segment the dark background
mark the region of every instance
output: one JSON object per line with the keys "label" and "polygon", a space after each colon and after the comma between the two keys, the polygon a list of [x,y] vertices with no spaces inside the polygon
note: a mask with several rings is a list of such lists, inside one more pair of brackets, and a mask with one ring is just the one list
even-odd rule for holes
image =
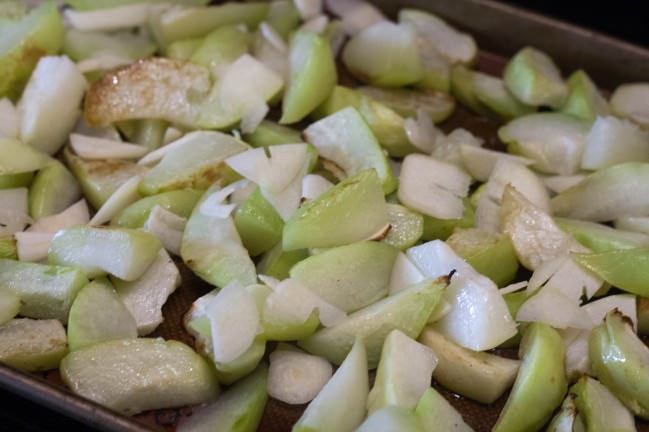
{"label": "dark background", "polygon": [[[595,30],[649,48],[649,16],[646,12],[647,0],[619,0],[603,2],[574,0],[506,0],[502,2],[519,6]],[[88,428],[42,408],[30,402],[6,392],[0,389],[0,429],[10,431],[50,431],[66,429],[67,432],[78,430],[88,430]]]}

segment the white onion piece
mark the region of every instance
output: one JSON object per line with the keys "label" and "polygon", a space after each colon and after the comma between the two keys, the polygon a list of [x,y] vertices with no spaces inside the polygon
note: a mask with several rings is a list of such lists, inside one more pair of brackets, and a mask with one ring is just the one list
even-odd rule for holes
{"label": "white onion piece", "polygon": [[633,324],[633,328],[637,330],[637,317],[636,296],[629,294],[619,294],[617,295],[610,295],[589,303],[582,306],[582,310],[586,311],[591,318],[593,327],[599,325],[603,322],[604,318],[608,312],[616,308],[626,316],[630,318]]}
{"label": "white onion piece", "polygon": [[82,135],[99,138],[102,138],[118,142],[122,140],[120,134],[115,127],[111,125],[104,127],[91,127],[87,125],[85,121],[84,116],[80,116],[80,117],[75,126],[73,132]]}
{"label": "white onion piece", "polygon": [[117,55],[113,53],[106,52],[102,53],[99,53],[88,58],[82,60],[77,63],[77,66],[80,72],[85,73],[97,71],[104,71],[113,69],[130,64],[133,60],[125,56]]}
{"label": "white onion piece", "polygon": [[306,21],[317,16],[322,14],[323,8],[322,0],[292,0],[302,20]]}
{"label": "white onion piece", "polygon": [[72,27],[79,30],[94,31],[115,30],[125,28],[136,27],[147,24],[149,17],[169,7],[168,5],[163,4],[153,5],[149,3],[135,3],[137,4],[126,5],[109,8],[90,11],[76,11],[73,9],[65,9],[63,13],[66,20]]}
{"label": "white onion piece", "polygon": [[165,146],[172,142],[173,142],[181,138],[184,134],[184,132],[172,126],[171,126],[166,129],[163,139],[163,145]]}
{"label": "white onion piece", "polygon": [[249,111],[242,116],[240,125],[242,133],[250,133],[254,132],[266,116],[269,111],[269,106],[261,99],[260,102],[250,107]]}
{"label": "white onion piece", "polygon": [[568,255],[561,255],[557,257],[543,262],[539,267],[535,269],[531,277],[528,282],[527,291],[530,295],[549,280],[559,269],[568,258]]}
{"label": "white onion piece", "polygon": [[13,235],[15,232],[22,231],[31,220],[28,211],[28,188],[16,188],[0,190],[0,202],[2,205],[0,208],[0,237]]}
{"label": "white onion piece", "polygon": [[527,300],[520,308],[516,316],[516,320],[520,322],[542,322],[556,328],[563,329],[567,328],[590,329],[592,326],[592,322],[588,314],[579,307],[579,301],[572,299],[556,289],[543,287],[537,293]]}
{"label": "white onion piece", "polygon": [[550,200],[549,195],[542,181],[535,173],[525,166],[519,163],[509,159],[500,159],[496,161],[485,187],[485,193],[497,202],[501,202],[503,193],[506,185],[510,184],[516,188],[525,198],[538,208],[545,212],[549,212],[550,206]]}
{"label": "white onion piece", "polygon": [[51,241],[55,234],[52,232],[16,232],[14,235],[16,242],[17,253],[19,261],[36,262],[40,262],[47,259],[49,246]]}
{"label": "white onion piece", "polygon": [[645,234],[649,235],[649,217],[634,217],[630,216],[628,217],[622,217],[615,220],[614,223],[615,228],[617,229],[636,232]]}
{"label": "white onion piece", "polygon": [[77,225],[84,225],[89,223],[89,212],[86,200],[82,199],[58,214],[43,217],[36,221],[25,231],[30,232],[45,232],[54,233],[59,230]]}
{"label": "white onion piece", "polygon": [[180,256],[180,251],[184,230],[186,223],[186,218],[181,217],[167,210],[159,205],[155,205],[151,211],[143,227],[145,231],[149,232],[156,236],[161,242],[165,250],[177,256]]}
{"label": "white onion piece", "polygon": [[459,145],[459,149],[462,159],[463,165],[472,177],[479,181],[486,182],[491,174],[497,161],[501,159],[506,159],[516,161],[523,165],[528,166],[535,162],[531,159],[483,148],[479,146],[464,143]]}
{"label": "white onion piece", "polygon": [[263,38],[267,41],[277,50],[284,53],[288,53],[288,46],[284,40],[277,32],[277,31],[265,21],[260,24],[259,29]]}
{"label": "white onion piece", "polygon": [[318,197],[334,186],[330,181],[323,177],[319,175],[315,174],[309,174],[304,176],[302,180],[302,197],[306,199],[314,199]]}
{"label": "white onion piece", "polygon": [[18,138],[20,129],[20,117],[18,111],[10,100],[7,97],[0,99],[0,138]]}
{"label": "white onion piece", "polygon": [[114,281],[118,296],[135,319],[138,335],[143,336],[153,332],[163,321],[162,308],[168,298],[180,285],[181,281],[179,271],[167,252],[161,250],[156,258],[144,274],[134,282]]}
{"label": "white onion piece", "polygon": [[520,291],[526,288],[528,284],[528,281],[521,281],[519,282],[513,283],[506,286],[498,290],[503,295]]}
{"label": "white onion piece", "polygon": [[271,276],[260,274],[259,273],[258,278],[261,282],[269,287],[274,290],[275,290],[280,283],[281,282],[277,279]]}
{"label": "white onion piece", "polygon": [[341,18],[343,27],[348,35],[353,35],[370,26],[386,19],[379,9],[364,0],[326,0],[327,9],[335,15]]}
{"label": "white onion piece", "polygon": [[99,209],[89,222],[89,225],[94,226],[101,225],[109,221],[122,210],[131,204],[137,201],[140,197],[138,190],[138,187],[142,177],[138,175],[132,177],[124,183],[117,189],[113,193]]}
{"label": "white onion piece", "polygon": [[273,288],[274,290],[266,299],[266,303],[264,309],[264,318],[269,321],[274,322],[297,322],[302,323],[306,321],[315,309],[318,310],[320,322],[325,326],[328,327],[338,324],[346,318],[347,314],[342,310],[332,305],[311,291],[298,281],[293,279],[285,279]]}
{"label": "white onion piece", "polygon": [[630,121],[610,116],[605,117],[597,117],[586,138],[586,142],[581,161],[581,168],[588,170],[597,170],[625,162],[649,162],[649,134],[638,126]]}
{"label": "white onion piece", "polygon": [[566,376],[572,381],[585,374],[590,374],[590,362],[588,350],[588,342],[590,331],[582,329],[573,329],[570,328],[559,331],[564,341],[565,349],[565,358]]}
{"label": "white onion piece", "polygon": [[137,162],[140,165],[153,166],[165,157],[169,153],[184,146],[188,142],[195,140],[197,134],[209,134],[212,132],[206,131],[196,131],[182,136],[176,140],[157,149],[148,153]]}
{"label": "white onion piece", "polygon": [[207,308],[207,316],[210,322],[214,360],[218,362],[226,363],[235,360],[245,352],[253,343],[259,329],[260,318],[256,303],[252,294],[237,282],[232,282],[221,289],[211,301]]}
{"label": "white onion piece", "polygon": [[464,203],[463,198],[467,196],[471,180],[470,176],[454,165],[420,154],[410,154],[404,158],[399,180],[398,197],[404,205],[430,216],[442,219],[460,219],[464,212]]}
{"label": "white onion piece", "polygon": [[145,147],[140,145],[121,142],[102,138],[87,136],[75,133],[70,134],[70,144],[75,153],[82,158],[90,160],[117,159],[136,159],[145,155],[149,150]]}
{"label": "white onion piece", "polygon": [[583,180],[586,176],[583,174],[575,174],[577,175],[561,176],[552,176],[546,177],[542,179],[547,188],[553,192],[558,194],[574,186]]}
{"label": "white onion piece", "polygon": [[[585,269],[574,261],[572,257],[568,256],[557,270],[545,284],[545,288],[552,288],[562,292],[565,295],[579,304],[583,295],[589,300],[599,290],[604,282],[599,276]],[[578,252],[590,252],[588,249],[584,248]]]}
{"label": "white onion piece", "polygon": [[312,400],[321,390],[331,377],[333,373],[332,366],[326,359],[299,351],[287,350],[277,350],[270,354],[270,362],[268,380],[268,393],[272,397],[288,404],[303,404]]}
{"label": "white onion piece", "polygon": [[427,323],[432,324],[441,319],[449,313],[453,309],[452,304],[442,297],[429,317]]}
{"label": "white onion piece", "polygon": [[200,212],[205,215],[225,219],[229,217],[236,207],[236,204],[230,204],[226,203],[227,198],[237,190],[245,187],[248,185],[248,181],[244,180],[240,180],[214,192],[203,201],[200,206]]}
{"label": "white onion piece", "polygon": [[610,99],[610,105],[613,112],[619,116],[629,118],[646,129],[649,129],[649,83],[642,82],[632,83],[624,84],[616,88]]}
{"label": "white onion piece", "polygon": [[325,15],[319,15],[312,18],[307,21],[300,27],[299,31],[309,31],[315,33],[322,34],[326,29],[329,23],[329,18]]}
{"label": "white onion piece", "polygon": [[415,264],[402,252],[399,252],[395,260],[392,271],[388,288],[389,295],[391,295],[401,291],[411,285],[423,281],[425,277]]}
{"label": "white onion piece", "polygon": [[457,128],[447,135],[446,136],[440,132],[435,143],[435,146],[431,155],[436,158],[451,163],[460,167],[463,167],[462,157],[460,151],[460,146],[463,145],[478,147],[482,146],[483,142],[481,138],[477,137],[467,130],[462,128]]}
{"label": "white onion piece", "polygon": [[425,153],[431,154],[435,146],[436,139],[440,132],[436,130],[430,117],[421,107],[417,111],[417,119],[406,118],[404,122],[404,129],[409,140],[415,147]]}
{"label": "white onion piece", "polygon": [[[263,28],[268,28],[267,33],[262,31],[261,36],[257,36],[254,43],[253,50],[254,57],[274,72],[286,82],[288,82],[290,75],[290,70],[288,58],[288,47],[286,43],[270,26],[260,27]],[[270,34],[274,34],[277,36],[272,36]]]}
{"label": "white onion piece", "polygon": [[343,46],[347,38],[347,35],[342,25],[341,21],[335,21],[328,27],[328,34],[330,45],[331,51],[334,58],[338,57]]}

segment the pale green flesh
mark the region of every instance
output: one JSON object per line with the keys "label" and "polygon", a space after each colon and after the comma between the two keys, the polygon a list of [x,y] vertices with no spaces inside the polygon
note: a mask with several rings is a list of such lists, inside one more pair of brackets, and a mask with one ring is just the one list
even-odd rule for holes
{"label": "pale green flesh", "polygon": [[463,432],[469,432],[474,431],[464,421],[462,417],[450,403],[432,387],[424,392],[415,409],[415,413],[421,422],[423,427],[426,432],[433,432],[437,430]]}
{"label": "pale green flesh", "polygon": [[[367,239],[387,224],[387,210],[380,181],[375,171],[370,169],[344,180],[317,198],[307,202],[298,208],[284,226],[282,241],[283,249],[287,251],[312,247],[334,247]],[[339,221],[343,216],[346,223],[341,225]]]}
{"label": "pale green flesh", "polygon": [[25,317],[46,319],[51,318],[59,319],[63,323],[67,322],[70,307],[77,293],[88,281],[86,277],[82,272],[75,268],[28,263],[24,263],[12,260],[1,259],[0,264],[0,289],[12,291],[21,298],[21,307],[20,314]]}
{"label": "pale green flesh", "polygon": [[298,345],[313,354],[322,356],[336,364],[340,364],[351,348],[356,337],[363,337],[367,348],[369,367],[373,368],[377,366],[384,339],[391,330],[398,329],[410,337],[417,337],[440,299],[446,282],[442,280],[434,281],[429,280],[412,286],[362,309],[348,316],[346,320],[332,327],[322,329],[306,339],[299,341]]}
{"label": "pale green flesh", "polygon": [[158,205],[175,214],[182,217],[188,217],[201,196],[203,192],[195,189],[182,189],[184,190],[169,191],[143,198],[127,207],[117,214],[111,221],[111,225],[114,225],[127,228],[138,228],[142,227],[148,218],[153,208]]}
{"label": "pale green flesh", "polygon": [[256,256],[270,249],[281,241],[282,233],[284,222],[275,209],[262,194],[258,187],[245,201],[241,203],[234,215],[233,220],[244,246],[248,251],[251,256]]}
{"label": "pale green flesh", "polygon": [[67,354],[67,350],[65,330],[58,320],[48,320],[14,319],[0,326],[0,362],[26,371],[43,371],[56,368],[63,357]]}
{"label": "pale green flesh", "polygon": [[266,389],[268,376],[268,367],[264,364],[258,367],[255,371],[234,385],[221,395],[214,403],[194,412],[189,419],[180,423],[177,430],[181,432],[246,432],[256,430],[260,423],[268,397]]}
{"label": "pale green flesh", "polygon": [[[561,403],[566,393],[567,388],[564,365],[564,346],[560,335],[553,329],[546,324],[534,323],[527,328],[522,341],[522,363],[512,390],[507,401],[493,430],[503,432],[510,431],[537,430],[551,418],[553,412]],[[536,407],[532,412],[526,407]]]}
{"label": "pale green flesh", "polygon": [[571,388],[569,392],[576,395],[575,404],[580,416],[583,420],[586,427],[586,431],[600,431],[631,432],[636,431],[633,415],[629,411],[608,389],[596,380],[587,376],[583,376]]}
{"label": "pale green flesh", "polygon": [[372,413],[367,418],[356,430],[358,432],[387,432],[391,431],[410,432],[424,432],[424,429],[416,415],[410,410],[397,406],[386,406],[386,407]]}
{"label": "pale green flesh", "polygon": [[352,312],[369,305],[387,295],[390,273],[398,252],[396,248],[379,242],[362,242],[334,248],[308,258],[295,265],[290,272],[291,277],[300,281],[309,289],[331,304],[338,307],[347,312]]}
{"label": "pale green flesh", "polygon": [[68,341],[71,352],[94,344],[110,340],[132,338],[137,337],[137,330],[135,320],[118,297],[110,283],[104,279],[94,281],[85,286],[77,295],[71,307],[68,323]]}
{"label": "pale green flesh", "polygon": [[81,197],[81,189],[77,181],[64,165],[57,161],[39,171],[34,178],[30,188],[29,198],[30,212],[31,217],[36,220],[42,217],[59,213],[67,208],[75,202]]}
{"label": "pale green flesh", "polygon": [[51,264],[74,266],[80,268],[89,276],[95,276],[107,273],[125,280],[131,281],[140,277],[155,259],[161,247],[160,241],[151,234],[141,231],[116,228],[107,229],[79,226],[58,231],[51,243],[48,254],[48,259]]}
{"label": "pale green flesh", "polygon": [[61,363],[61,376],[63,380],[73,392],[119,412],[132,415],[147,410],[209,402],[213,401],[218,394],[219,389],[213,370],[207,362],[190,348],[180,342],[157,339],[140,338],[111,341],[98,344],[71,353],[65,357]]}

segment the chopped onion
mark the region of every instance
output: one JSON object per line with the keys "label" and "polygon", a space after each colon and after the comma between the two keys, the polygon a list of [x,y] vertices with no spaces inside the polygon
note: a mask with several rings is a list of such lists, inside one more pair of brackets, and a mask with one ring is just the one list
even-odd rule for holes
{"label": "chopped onion", "polygon": [[0,190],[0,203],[2,203],[2,207],[0,207],[0,237],[13,235],[15,232],[22,231],[27,224],[32,221],[28,213],[28,188],[15,188]]}
{"label": "chopped onion", "polygon": [[246,352],[253,343],[259,329],[259,312],[253,295],[237,282],[232,282],[222,288],[210,302],[207,308],[207,316],[210,322],[214,360],[223,363],[231,362]]}
{"label": "chopped onion", "polygon": [[516,321],[527,322],[542,322],[560,329],[570,328],[589,329],[593,326],[588,314],[579,307],[579,302],[565,295],[560,291],[554,288],[543,287],[520,307],[516,317]]}
{"label": "chopped onion", "polygon": [[629,294],[621,294],[617,295],[610,295],[597,300],[582,306],[582,309],[587,312],[591,319],[594,327],[602,323],[607,313],[613,309],[617,309],[632,320],[633,328],[637,330],[637,317],[636,296]]}
{"label": "chopped onion", "polygon": [[420,150],[425,153],[431,154],[435,147],[436,139],[440,132],[435,127],[430,117],[423,108],[417,108],[417,120],[410,118],[405,119],[404,124],[404,128],[409,141]]}
{"label": "chopped onion", "polygon": [[371,4],[363,0],[326,0],[326,5],[328,10],[342,19],[342,25],[348,35],[353,35],[370,26],[386,19],[380,10]]}
{"label": "chopped onion", "polygon": [[314,199],[316,198],[334,186],[330,181],[323,177],[319,175],[315,174],[309,174],[304,176],[302,180],[302,197],[306,199]]}
{"label": "chopped onion", "polygon": [[277,350],[270,354],[270,363],[268,379],[268,393],[272,397],[288,404],[303,404],[311,401],[331,378],[333,371],[331,364],[324,358],[298,351],[290,350]]}
{"label": "chopped onion", "polygon": [[346,313],[342,310],[332,305],[311,291],[298,281],[293,279],[286,279],[273,288],[275,290],[267,297],[264,312],[264,318],[269,321],[276,322],[305,322],[316,308],[319,313],[319,317],[320,321],[324,326],[329,327],[337,324],[346,318]]}
{"label": "chopped onion", "polygon": [[259,273],[258,278],[261,282],[269,287],[274,290],[275,290],[280,283],[281,282],[277,279],[271,276],[260,274]]}
{"label": "chopped onion", "polygon": [[269,107],[261,98],[258,103],[251,106],[248,112],[243,115],[241,121],[241,132],[245,134],[254,132],[266,116],[269,111]]}
{"label": "chopped onion", "polygon": [[0,138],[19,138],[20,120],[19,112],[8,98],[2,98],[0,101]]}
{"label": "chopped onion", "polygon": [[151,211],[149,216],[143,226],[144,230],[154,234],[161,242],[165,250],[179,257],[184,230],[186,223],[186,218],[181,217],[167,210],[159,205],[155,205]]}
{"label": "chopped onion", "polygon": [[242,180],[231,184],[213,193],[203,201],[200,207],[200,212],[206,215],[224,219],[229,217],[236,207],[236,204],[225,204],[227,198],[237,190],[248,186],[248,181]]}
{"label": "chopped onion", "polygon": [[77,66],[82,73],[84,73],[109,70],[132,63],[132,60],[126,56],[117,55],[113,53],[105,52],[103,53],[99,53],[88,58],[82,60],[77,63]]}
{"label": "chopped onion", "polygon": [[306,21],[311,19],[317,16],[322,14],[323,8],[322,0],[292,0],[302,20]]}
{"label": "chopped onion", "polygon": [[513,283],[506,286],[498,290],[503,295],[519,291],[526,288],[529,282],[525,281],[520,281],[522,282]]}
{"label": "chopped onion", "polygon": [[49,246],[51,241],[55,234],[52,232],[16,232],[14,236],[16,240],[17,254],[20,261],[39,262],[46,260],[48,255]]}
{"label": "chopped onion", "polygon": [[70,136],[70,145],[77,155],[84,159],[92,160],[101,159],[135,159],[143,157],[149,150],[144,146],[116,141],[108,139],[82,135],[73,132]]}
{"label": "chopped onion", "polygon": [[142,177],[138,175],[129,179],[118,188],[99,209],[89,222],[89,225],[94,226],[101,225],[109,221],[122,210],[131,204],[137,201],[140,197],[138,190],[138,187]]}
{"label": "chopped onion", "polygon": [[394,263],[388,288],[389,295],[394,294],[416,283],[423,281],[425,277],[415,264],[401,251],[397,256],[395,263]]}
{"label": "chopped onion", "polygon": [[546,177],[542,179],[544,183],[548,189],[555,193],[560,193],[574,186],[583,180],[586,176],[583,174],[575,174],[577,175],[559,176],[561,175],[555,176]]}
{"label": "chopped onion", "polygon": [[86,200],[82,199],[81,200],[72,205],[58,214],[42,217],[32,224],[26,231],[29,232],[45,232],[54,233],[59,230],[77,225],[84,225],[89,223],[89,212]]}

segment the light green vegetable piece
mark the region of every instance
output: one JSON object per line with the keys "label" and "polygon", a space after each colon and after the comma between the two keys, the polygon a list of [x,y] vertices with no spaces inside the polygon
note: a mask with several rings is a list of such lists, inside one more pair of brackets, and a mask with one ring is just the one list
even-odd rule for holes
{"label": "light green vegetable piece", "polygon": [[564,83],[561,73],[551,58],[543,52],[533,47],[525,47],[516,53],[507,64],[503,73],[504,84],[521,102],[534,106],[546,106],[557,109],[564,105],[569,93],[568,86]]}
{"label": "light green vegetable piece", "polygon": [[580,243],[594,252],[605,252],[614,251],[620,249],[629,249],[649,247],[649,236],[636,232],[617,229],[598,223],[573,219],[563,218],[554,218],[555,221],[562,230],[570,234]]}
{"label": "light green vegetable piece", "polygon": [[[561,403],[567,391],[567,386],[564,363],[564,343],[559,333],[547,324],[535,322],[528,326],[523,336],[520,349],[522,361],[514,386],[493,430],[494,432],[521,431],[539,430],[551,417],[553,412]],[[526,408],[534,407],[533,411]]]}
{"label": "light green vegetable piece", "polygon": [[616,310],[612,310],[606,316],[603,323],[593,329],[589,338],[589,355],[593,373],[621,402],[635,414],[645,419],[649,419],[649,349],[637,336],[629,319]]}
{"label": "light green vegetable piece", "polygon": [[423,330],[418,340],[432,349],[438,358],[438,362],[433,372],[433,378],[442,385],[456,393],[487,404],[496,401],[513,383],[520,364],[518,360],[508,359],[491,353],[473,351],[459,346],[432,328],[428,327]]}
{"label": "light green vegetable piece", "polygon": [[229,135],[213,131],[197,131],[188,134],[174,143],[174,148],[169,151],[156,166],[145,174],[139,186],[139,190],[144,196],[177,189],[191,188],[204,190],[217,181],[227,184],[235,175],[224,162],[226,158],[247,149],[247,145]]}
{"label": "light green vegetable piece", "polygon": [[602,95],[599,91],[596,85],[587,74],[586,72],[580,69],[572,73],[567,81],[570,92],[566,101],[560,111],[580,118],[591,122],[595,120],[597,116],[606,116],[610,112],[607,100]]}
{"label": "light green vegetable piece", "polygon": [[100,208],[105,201],[124,183],[134,176],[139,175],[147,171],[147,167],[123,160],[85,160],[75,155],[66,147],[63,153],[65,162],[68,167],[79,183],[83,192],[84,196],[92,206],[96,209]]}
{"label": "light green vegetable piece", "polygon": [[423,426],[413,411],[399,406],[387,406],[370,414],[360,426],[356,430],[356,432],[388,432],[392,431],[409,432],[424,432]]}
{"label": "light green vegetable piece", "polygon": [[90,277],[101,275],[107,273],[124,280],[131,281],[138,279],[156,258],[161,247],[161,243],[155,236],[143,231],[120,228],[97,228],[86,226],[77,226],[58,231],[50,243],[48,254],[48,259],[51,264],[73,266],[79,268]]}
{"label": "light green vegetable piece", "polygon": [[194,63],[208,67],[214,71],[220,71],[225,67],[233,62],[242,55],[248,52],[248,49],[251,42],[251,36],[246,29],[237,24],[232,24],[226,26],[218,27],[203,38],[201,43],[196,49],[189,60]]}
{"label": "light green vegetable piece", "polygon": [[201,204],[212,195],[221,189],[218,184],[214,184],[204,194],[195,207],[187,222],[181,246],[181,256],[186,265],[207,282],[219,287],[223,287],[233,280],[238,280],[244,287],[256,283],[256,274],[255,267],[247,251],[244,247],[231,217],[224,218],[207,214],[201,211]]}
{"label": "light green vegetable piece", "polygon": [[33,172],[23,172],[25,173],[15,174],[0,175],[0,189],[8,189],[24,187],[29,187],[32,181],[34,176]]}
{"label": "light green vegetable piece", "polygon": [[268,14],[265,20],[279,35],[286,39],[300,24],[301,18],[293,0],[278,0],[270,3],[269,7]]}
{"label": "light green vegetable piece", "polygon": [[477,271],[493,280],[500,288],[512,282],[518,270],[518,259],[509,237],[499,233],[494,233],[474,228],[456,229],[446,242],[459,256],[463,258]]}
{"label": "light green vegetable piece", "polygon": [[576,396],[572,393],[568,393],[562,404],[560,409],[554,417],[548,426],[546,432],[585,432],[585,427],[581,416],[580,416],[575,403]]}
{"label": "light green vegetable piece", "polygon": [[[103,9],[108,9],[120,6],[142,3],[165,3],[167,0],[66,0],[67,4],[76,10],[83,11],[89,11]],[[209,2],[208,0],[184,0],[182,5],[191,6],[196,6],[203,5]]]}
{"label": "light green vegetable piece", "polygon": [[268,367],[263,363],[254,372],[235,384],[219,397],[216,402],[196,411],[188,418],[179,424],[177,431],[182,432],[255,432],[260,424],[268,396],[267,391]]}
{"label": "light green vegetable piece", "polygon": [[118,296],[113,287],[106,279],[98,279],[90,283],[80,290],[71,306],[67,330],[70,351],[74,351],[94,344],[111,340],[133,338],[137,338],[137,330],[135,320]]}
{"label": "light green vegetable piece", "polygon": [[165,52],[165,56],[171,59],[185,61],[189,61],[190,59],[202,43],[204,38],[200,37],[196,38],[183,39],[173,42],[166,47]]}
{"label": "light green vegetable piece", "polygon": [[335,326],[324,328],[307,338],[299,341],[298,345],[312,354],[323,356],[335,364],[340,364],[351,348],[356,337],[362,337],[367,348],[369,367],[373,369],[377,366],[384,340],[390,332],[395,329],[400,330],[409,337],[417,337],[425,325],[430,315],[441,298],[442,294],[447,283],[445,279],[441,278],[434,281],[428,280],[411,286],[349,315],[345,320]]}
{"label": "light green vegetable piece", "polygon": [[[379,178],[374,169],[369,169],[342,181],[318,197],[301,205],[284,225],[282,241],[283,249],[287,251],[315,247],[332,247],[348,244],[367,239],[387,224],[387,210],[382,188]],[[346,220],[344,224],[339,224],[342,219]]]}
{"label": "light green vegetable piece", "polygon": [[292,267],[300,261],[308,257],[309,254],[307,249],[298,249],[284,252],[282,243],[279,243],[262,255],[257,265],[257,273],[273,277],[279,280],[285,279],[289,277],[289,272]]}
{"label": "light green vegetable piece", "polygon": [[292,428],[292,432],[333,431],[350,431],[359,426],[365,417],[365,405],[369,390],[368,376],[367,371],[368,365],[366,349],[362,339],[358,338],[349,348],[349,353],[340,361],[341,365],[316,397],[311,401],[298,421]]}
{"label": "light green vegetable piece", "polygon": [[130,205],[118,213],[111,221],[111,225],[127,228],[141,228],[149,217],[153,208],[157,205],[181,217],[188,218],[203,192],[195,189],[183,189],[164,192],[143,198]]}
{"label": "light green vegetable piece", "polygon": [[21,93],[40,57],[58,52],[63,42],[64,28],[63,21],[54,2],[48,1],[33,9],[21,19],[16,21],[3,23],[0,33],[0,81],[0,97],[7,96],[14,101],[18,100]]}
{"label": "light green vegetable piece", "polygon": [[51,164],[52,160],[49,156],[27,145],[16,139],[10,138],[0,138],[0,176],[27,173],[36,171]]}
{"label": "light green vegetable piece", "polygon": [[417,33],[413,27],[405,24],[397,24],[387,21],[380,21],[356,33],[346,44],[342,53],[342,60],[347,69],[358,79],[372,85],[387,87],[397,87],[415,83],[423,79],[423,70],[420,58],[417,40]]}
{"label": "light green vegetable piece", "polygon": [[218,396],[219,389],[213,370],[207,361],[186,345],[177,341],[165,341],[161,339],[138,338],[103,342],[71,353],[64,358],[60,367],[62,379],[74,393],[94,401],[108,408],[130,415],[149,410],[211,402]]}
{"label": "light green vegetable piece", "polygon": [[66,324],[71,305],[79,290],[89,282],[86,276],[78,269],[74,268],[22,262],[4,259],[0,259],[0,290],[7,290],[16,294],[21,300],[20,314],[25,317],[46,319],[55,318]]}
{"label": "light green vegetable piece", "polygon": [[404,88],[386,88],[367,86],[362,86],[357,89],[373,99],[384,104],[402,116],[415,118],[417,114],[417,109],[424,109],[435,123],[441,122],[450,116],[453,112],[455,108],[455,101],[452,96],[446,93],[434,90],[415,90]]}
{"label": "light green vegetable piece", "polygon": [[53,215],[61,212],[80,199],[82,194],[81,187],[75,178],[63,164],[55,160],[49,165],[38,171],[31,184],[29,192],[29,204],[30,214],[33,219],[37,220],[43,217]]}
{"label": "light green vegetable piece", "polygon": [[329,303],[347,312],[353,312],[369,305],[386,296],[392,268],[398,252],[396,248],[380,242],[366,241],[343,246],[332,248],[303,260],[295,265],[290,271],[290,277],[301,282],[309,289]]}
{"label": "light green vegetable piece", "polygon": [[250,29],[255,29],[260,22],[264,20],[268,13],[270,3],[264,2],[253,2],[241,3],[229,2],[224,4],[218,5],[199,7],[184,8],[180,10],[172,9],[152,17],[149,24],[154,37],[160,46],[164,48],[172,42],[192,38],[203,37],[216,28],[232,24],[244,24]]}
{"label": "light green vegetable piece", "polygon": [[241,238],[243,244],[251,256],[256,256],[270,249],[281,241],[284,221],[274,208],[262,194],[258,186],[253,193],[241,203],[233,216],[233,220],[236,228]]}
{"label": "light green vegetable piece", "polygon": [[0,259],[7,259],[16,260],[18,259],[17,255],[16,242],[12,235],[12,237],[4,237],[0,238]]}
{"label": "light green vegetable piece", "polygon": [[8,290],[0,290],[0,325],[4,324],[16,316],[20,311],[21,304],[20,302],[20,298],[15,292]]}
{"label": "light green vegetable piece", "polygon": [[649,214],[649,196],[637,193],[649,180],[649,163],[628,162],[602,169],[591,174],[576,185],[560,193],[551,199],[551,207],[553,215],[576,219],[600,222],[604,222],[627,216],[637,216]]}
{"label": "light green vegetable piece", "polygon": [[467,425],[462,417],[452,405],[440,394],[434,388],[429,387],[421,397],[415,409],[415,413],[421,422],[423,427],[424,431],[429,432],[441,431],[456,432],[471,432],[474,430]]}
{"label": "light green vegetable piece", "polygon": [[326,99],[336,83],[337,77],[335,64],[329,44],[321,35],[307,31],[298,31],[292,37],[289,49],[289,61],[290,77],[284,95],[282,103],[282,116],[279,123],[286,124],[295,123],[305,117]]}
{"label": "light green vegetable piece", "polygon": [[375,136],[359,111],[352,107],[348,107],[334,113],[310,125],[303,133],[305,139],[316,147],[321,157],[333,162],[340,167],[347,177],[353,176],[369,168],[374,168],[382,183],[384,193],[389,194],[397,188],[397,180]]}
{"label": "light green vegetable piece", "polygon": [[636,430],[634,418],[627,408],[613,395],[609,389],[593,378],[586,376],[582,376],[570,389],[570,393],[576,395],[575,404],[579,414],[585,425],[585,432],[635,432]]}
{"label": "light green vegetable piece", "polygon": [[385,105],[354,89],[337,85],[326,100],[312,113],[312,117],[319,118],[325,117],[349,106],[356,108],[363,117],[381,145],[392,156],[404,156],[417,150],[409,140],[404,128],[404,120],[401,116]]}
{"label": "light green vegetable piece", "polygon": [[95,56],[108,54],[126,58],[134,61],[138,59],[148,57],[156,51],[156,46],[150,39],[146,33],[134,33],[130,30],[121,30],[110,33],[98,31],[85,31],[72,28],[66,31],[62,48],[63,53],[76,62]]}
{"label": "light green vegetable piece", "polygon": [[390,225],[390,229],[385,237],[382,241],[401,250],[405,250],[413,245],[422,237],[424,228],[424,216],[401,205],[388,203],[387,205],[388,215],[388,221]]}
{"label": "light green vegetable piece", "polygon": [[463,211],[462,218],[456,219],[442,219],[427,215],[423,215],[423,230],[421,238],[423,240],[431,240],[440,239],[445,240],[457,229],[464,229],[472,227],[475,225],[475,213],[468,198],[463,198]]}
{"label": "light green vegetable piece", "polygon": [[413,410],[425,391],[429,388],[433,370],[437,362],[437,358],[430,348],[406,336],[398,330],[393,330],[387,337],[383,346],[374,384],[368,396],[367,408],[370,415],[389,406],[396,406],[409,410]]}
{"label": "light green vegetable piece", "polygon": [[14,319],[0,326],[0,362],[25,371],[43,371],[57,368],[61,360],[67,353],[67,349],[65,329],[59,320],[51,319],[35,320],[25,318],[21,319]]}

